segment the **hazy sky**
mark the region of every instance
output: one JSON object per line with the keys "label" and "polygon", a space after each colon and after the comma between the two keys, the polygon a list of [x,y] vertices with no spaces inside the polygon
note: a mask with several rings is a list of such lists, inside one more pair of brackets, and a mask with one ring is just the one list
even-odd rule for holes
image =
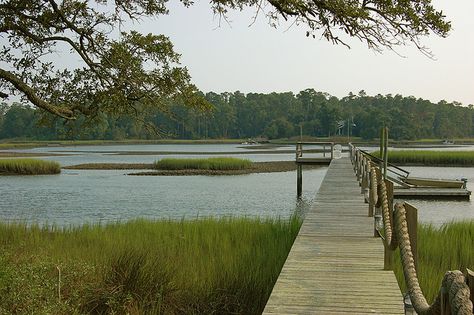
{"label": "hazy sky", "polygon": [[444,39],[433,36],[424,39],[424,44],[431,48],[437,60],[430,60],[413,47],[402,47],[397,50],[404,58],[390,51],[379,54],[372,51],[355,39],[348,39],[351,49],[340,46],[335,46],[323,39],[306,38],[304,27],[294,26],[288,29],[287,24],[277,29],[271,28],[262,13],[251,27],[253,11],[234,12],[229,15],[230,24],[224,21],[219,22],[206,2],[199,2],[190,8],[184,8],[178,4],[170,4],[170,15],[150,21],[145,21],[133,27],[143,32],[162,33],[171,38],[177,51],[182,54],[182,64],[187,66],[196,85],[204,92],[213,91],[218,92],[239,90],[244,93],[253,92],[291,91],[296,92],[308,88],[312,88],[340,97],[363,90],[369,95],[390,93],[424,98],[436,102],[442,99],[461,102],[465,105],[474,104],[474,18],[474,0],[434,1],[435,6],[443,11],[452,22],[453,29],[450,36]]}

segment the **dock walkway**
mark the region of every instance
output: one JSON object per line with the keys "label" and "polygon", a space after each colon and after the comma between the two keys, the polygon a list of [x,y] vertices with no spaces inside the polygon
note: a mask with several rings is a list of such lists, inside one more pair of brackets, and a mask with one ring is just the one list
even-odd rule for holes
{"label": "dock walkway", "polygon": [[382,241],[373,237],[373,218],[368,218],[368,206],[364,202],[349,159],[343,158],[336,160],[332,160],[312,207],[305,219],[273,290],[263,314],[403,314],[402,296],[393,271],[383,271],[384,251]]}

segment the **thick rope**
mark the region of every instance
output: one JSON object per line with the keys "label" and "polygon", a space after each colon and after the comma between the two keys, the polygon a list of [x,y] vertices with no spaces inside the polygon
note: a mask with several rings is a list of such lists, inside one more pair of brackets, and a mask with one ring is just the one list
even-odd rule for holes
{"label": "thick rope", "polygon": [[385,234],[385,239],[384,241],[386,246],[391,250],[395,250],[399,246],[396,235],[393,231],[393,220],[391,216],[389,203],[388,199],[386,186],[384,180],[381,183],[381,188],[382,210],[382,216]]}
{"label": "thick rope", "polygon": [[[418,314],[441,314],[441,303],[440,294],[432,305],[428,305],[419,285],[415,267],[413,255],[411,249],[406,219],[406,211],[403,204],[397,203],[395,206],[395,228],[399,242],[402,264],[405,278],[412,303]],[[456,315],[472,315],[473,307],[470,297],[470,290],[465,282],[465,278],[461,271],[447,271],[444,277],[442,286],[446,289],[449,294],[449,303],[451,307],[451,314]]]}
{"label": "thick rope", "polygon": [[409,295],[413,306],[418,314],[440,314],[440,300],[438,297],[431,307],[427,302],[420,288],[415,267],[413,254],[411,249],[406,218],[406,212],[404,206],[398,203],[395,206],[394,220],[395,224],[395,231],[398,237],[403,271]]}

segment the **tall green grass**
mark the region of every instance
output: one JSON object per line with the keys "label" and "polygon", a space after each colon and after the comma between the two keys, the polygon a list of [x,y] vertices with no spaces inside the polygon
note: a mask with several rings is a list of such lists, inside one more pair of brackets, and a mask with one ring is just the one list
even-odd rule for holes
{"label": "tall green grass", "polygon": [[191,169],[214,170],[236,170],[245,169],[251,167],[252,163],[250,160],[244,159],[235,158],[227,157],[221,157],[217,158],[198,158],[200,159],[192,158],[184,158],[180,159],[174,158],[166,158],[155,162],[155,168],[162,170],[176,170]]}
{"label": "tall green grass", "polygon": [[[456,222],[445,224],[438,228],[428,225],[422,224],[418,226],[418,267],[417,272],[421,287],[425,295],[430,302],[434,300],[440,289],[442,280],[446,271],[453,270],[460,270],[464,272],[465,268],[474,269],[474,220],[470,221]],[[397,249],[394,259],[394,271],[400,286],[406,292],[406,287],[399,255],[399,251]]]}
{"label": "tall green grass", "polygon": [[[0,224],[0,313],[13,314],[39,313],[72,314],[86,313],[97,314],[261,314],[301,224],[301,220],[295,217],[289,220],[277,219],[253,219],[243,218],[201,219],[193,221],[154,221],[138,220],[126,223],[109,224],[104,226],[88,225],[63,229],[52,227],[27,226],[20,224]],[[58,293],[58,267],[61,272],[61,299]]]}
{"label": "tall green grass", "polygon": [[[470,165],[468,166],[474,165],[474,151],[445,151],[411,150],[398,150],[396,151],[390,151],[388,155],[388,161],[397,164],[412,164],[435,165],[451,165],[455,166]],[[380,158],[379,152],[375,152],[374,155]]]}
{"label": "tall green grass", "polygon": [[0,159],[0,174],[10,174],[29,175],[52,174],[59,174],[61,169],[59,163],[52,161],[48,161],[33,159]]}

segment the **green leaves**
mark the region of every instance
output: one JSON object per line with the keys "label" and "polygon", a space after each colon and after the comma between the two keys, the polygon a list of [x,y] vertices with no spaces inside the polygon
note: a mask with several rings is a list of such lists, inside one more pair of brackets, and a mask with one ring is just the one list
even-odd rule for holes
{"label": "green leaves", "polygon": [[[134,115],[139,120],[150,107],[166,112],[166,105],[172,100],[178,98],[190,107],[206,107],[204,99],[197,100],[196,87],[191,84],[187,69],[179,66],[179,55],[174,50],[172,43],[166,36],[152,34],[144,35],[134,31],[115,35],[109,32],[126,19],[138,19],[146,15],[166,14],[165,1],[144,0],[128,1],[115,1],[114,9],[107,5],[107,1],[96,1],[97,5],[84,1],[70,0],[57,3],[53,0],[39,3],[32,0],[18,2],[10,0],[0,6],[0,34],[8,35],[9,45],[0,54],[9,66],[0,72],[0,90],[7,90],[12,94],[26,95],[28,100],[36,106],[49,112],[67,119],[75,119],[80,116],[93,118],[101,113],[111,113],[115,115]],[[69,49],[82,63],[75,69],[62,69],[61,60],[52,59],[57,54]]]}

